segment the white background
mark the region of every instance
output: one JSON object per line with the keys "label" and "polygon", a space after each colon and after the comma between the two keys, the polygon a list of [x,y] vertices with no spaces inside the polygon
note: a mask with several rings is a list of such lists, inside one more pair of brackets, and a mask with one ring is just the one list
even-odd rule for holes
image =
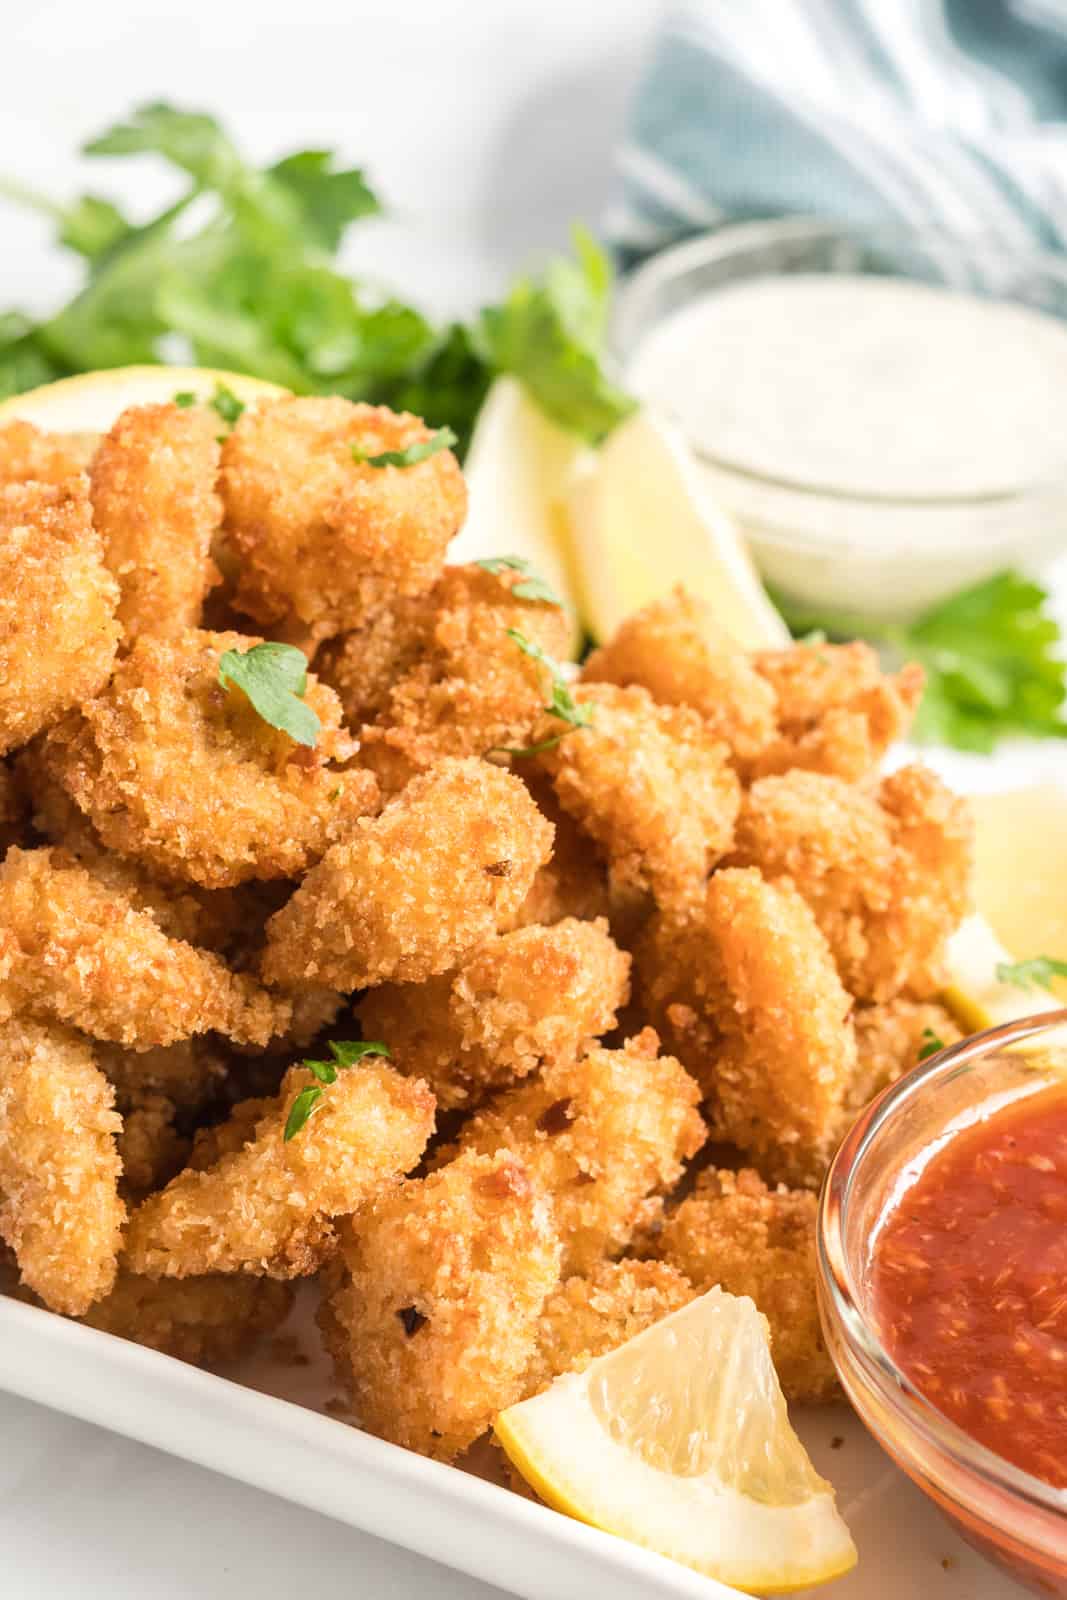
{"label": "white background", "polygon": [[[319,0],[224,0],[122,5],[113,0],[35,0],[6,14],[3,27],[0,171],[64,194],[86,180],[73,154],[79,142],[140,101],[158,97],[220,113],[257,156],[274,156],[301,145],[335,144],[377,182],[396,214],[389,222],[364,225],[350,246],[353,267],[381,274],[435,312],[461,311],[492,295],[510,270],[563,238],[573,217],[596,218],[609,188],[611,151],[660,7],[658,0],[354,0],[342,5]],[[107,1597],[111,1600],[231,1600],[304,1591],[318,1600],[389,1595],[394,1600],[489,1600],[495,1592],[308,1512],[106,1433],[0,1394],[0,1598],[7,1600]],[[0,302],[46,303],[68,280],[47,244],[47,229],[0,204]],[[88,176],[97,192],[135,177],[130,168],[94,163]],[[147,170],[133,187],[147,202],[156,188]]]}

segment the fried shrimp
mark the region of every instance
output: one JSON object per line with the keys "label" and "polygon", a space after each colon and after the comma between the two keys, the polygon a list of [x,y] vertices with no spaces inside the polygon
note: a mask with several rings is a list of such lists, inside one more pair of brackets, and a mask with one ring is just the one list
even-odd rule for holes
{"label": "fried shrimp", "polygon": [[111,1292],[79,1319],[89,1327],[123,1338],[198,1366],[217,1366],[246,1355],[261,1338],[275,1331],[287,1318],[293,1302],[293,1287],[285,1282],[239,1275],[211,1275],[197,1278],[153,1280],[121,1269]]}
{"label": "fried shrimp", "polygon": [[520,780],[486,762],[446,760],[415,780],[374,819],[359,820],[347,842],[334,846],[309,873],[288,904],[270,920],[262,973],[268,983],[295,984],[306,981],[346,991],[387,981],[418,982],[448,970],[513,917],[551,849],[552,831]]}
{"label": "fried shrimp", "polygon": [[[619,1253],[661,1210],[660,1194],[675,1186],[685,1163],[703,1145],[707,1131],[697,1109],[699,1087],[674,1058],[658,1055],[657,1035],[648,1028],[617,1050],[594,1048],[580,1061],[546,1068],[540,1077],[509,1091],[464,1123],[455,1150],[489,1155],[508,1150],[527,1169],[533,1182],[552,1197],[563,1250],[564,1271],[589,1272],[605,1255]],[[448,1160],[452,1150],[440,1151],[437,1162]]]}
{"label": "fried shrimp", "polygon": [[156,1092],[146,1091],[120,1104],[121,1126],[117,1141],[123,1176],[122,1189],[127,1197],[141,1197],[170,1180],[184,1165],[190,1142],[175,1126],[176,1108],[170,1098]]}
{"label": "fried shrimp", "polygon": [[943,944],[969,908],[972,823],[965,803],[952,795],[929,770],[914,765],[889,776],[876,791],[860,790],[835,777],[800,771],[756,781],[746,796],[738,821],[733,862],[757,866],[769,880],[788,879],[810,905],[832,949],[842,980],[852,993],[864,1000],[886,1001],[904,990],[923,998],[941,986]]}
{"label": "fried shrimp", "polygon": [[963,1034],[950,1012],[938,1002],[919,1002],[898,998],[883,1004],[857,1006],[854,1015],[857,1050],[856,1070],[848,1088],[842,1121],[842,1134],[858,1113],[883,1089],[895,1082],[929,1053],[958,1041]]}
{"label": "fried shrimp", "polygon": [[190,1277],[207,1273],[243,1271],[282,1279],[311,1274],[332,1251],[336,1241],[334,1218],[351,1213],[417,1164],[434,1128],[434,1099],[423,1082],[403,1078],[385,1064],[366,1063],[341,1070],[303,1127],[287,1141],[283,1135],[296,1098],[317,1083],[308,1068],[291,1067],[277,1096],[266,1104],[248,1132],[249,1118],[235,1114],[243,1137],[240,1149],[225,1148],[214,1166],[182,1172],[162,1191],[148,1198],[130,1217],[125,1255],[133,1271],[155,1277]]}
{"label": "fried shrimp", "polygon": [[123,412],[101,444],[92,465],[90,479],[94,524],[103,541],[105,562],[121,587],[118,616],[128,643],[143,634],[176,634],[199,623],[204,596],[219,576],[210,556],[211,541],[222,520],[222,503],[215,491],[219,460],[216,417],[208,408],[164,404],[135,407]]}
{"label": "fried shrimp", "polygon": [[468,957],[454,973],[431,979],[422,985],[384,985],[366,995],[358,1010],[364,1037],[387,1040],[401,1071],[427,1079],[442,1109],[469,1104],[545,1065],[576,1058],[583,1046],[615,1026],[618,1010],[628,1000],[630,958],[615,946],[604,922],[582,922],[569,918],[549,928],[529,927],[493,938]]}
{"label": "fried shrimp", "polygon": [[101,542],[91,523],[85,478],[75,477],[65,489],[30,483],[0,488],[0,755],[25,743],[65,712],[99,691],[108,678],[121,632],[115,616],[118,588],[103,562]]}
{"label": "fried shrimp", "polygon": [[43,762],[96,828],[104,844],[169,876],[216,889],[252,880],[294,877],[349,832],[355,819],[378,808],[377,784],[369,772],[341,766],[357,749],[340,725],[340,707],[332,691],[309,676],[305,699],[322,723],[314,749],[298,744],[262,719],[241,689],[219,683],[219,659],[230,649],[244,654],[259,642],[243,636],[190,630],[171,640],[142,636],[117,669],[107,689],[52,731],[44,745]]}
{"label": "fried shrimp", "polygon": [[231,973],[218,957],[166,936],[148,913],[137,911],[124,895],[105,886],[60,851],[45,849],[24,851],[14,847],[0,866],[0,1012],[29,1014],[74,1025],[93,1036],[138,1050],[171,1044],[214,1029],[240,1042],[262,1045],[289,1024],[290,1008],[284,1000],[267,995],[250,976]]}
{"label": "fried shrimp", "polygon": [[114,1140],[121,1124],[113,1109],[113,1092],[95,1062],[90,1044],[69,1031],[16,1020],[5,1025],[0,1040],[0,1237],[15,1251],[22,1282],[54,1310],[78,1316],[110,1291],[114,1280],[125,1210],[118,1193],[120,1163]]}
{"label": "fried shrimp", "polygon": [[553,825],[555,832],[551,858],[538,870],[527,896],[513,917],[513,926],[520,927],[535,924],[549,926],[569,917],[590,921],[609,914],[612,902],[605,868],[591,847],[590,841],[570,816],[561,809],[546,779],[540,776],[525,779],[540,811]]}
{"label": "fried shrimp", "polygon": [[374,1434],[439,1459],[452,1460],[488,1429],[495,1415],[522,1395],[523,1375],[533,1357],[539,1316],[558,1280],[560,1252],[549,1203],[517,1159],[503,1151],[493,1156],[466,1154],[425,1179],[408,1182],[378,1198],[344,1233],[341,1259],[321,1320],[324,1337],[362,1425]]}
{"label": "fried shrimp", "polygon": [[[679,905],[699,895],[709,872],[730,846],[740,798],[738,779],[728,764],[726,747],[713,737],[699,714],[686,707],[656,704],[644,688],[588,683],[577,690],[575,698],[593,711],[592,726],[574,730],[537,759],[550,777],[559,803],[600,847],[616,885],[651,891],[661,905]],[[547,719],[535,735],[536,741],[559,736],[560,724]]]}
{"label": "fried shrimp", "polygon": [[787,1400],[800,1402],[827,1402],[840,1394],[835,1373],[822,1339],[816,1296],[815,1245],[816,1196],[809,1192],[767,1187],[754,1171],[708,1171],[701,1174],[692,1194],[668,1217],[655,1244],[656,1255],[682,1273],[700,1293],[718,1285],[731,1294],[750,1297],[770,1324],[772,1356]]}
{"label": "fried shrimp", "polygon": [[328,638],[392,595],[417,595],[429,589],[440,573],[447,544],[460,527],[466,512],[466,489],[453,453],[442,449],[411,466],[373,465],[373,457],[428,442],[433,435],[418,418],[337,398],[293,398],[265,403],[245,411],[223,445],[221,481],[227,532],[240,562],[235,604],[262,623],[293,621],[318,638]]}
{"label": "fried shrimp", "polygon": [[701,714],[714,737],[723,740],[737,760],[750,764],[771,743],[777,731],[775,690],[756,670],[749,656],[737,648],[716,624],[707,606],[680,586],[664,599],[653,602],[624,620],[607,644],[592,653],[583,668],[583,681],[643,686],[659,704],[689,706]]}
{"label": "fried shrimp", "polygon": [[97,435],[45,432],[22,419],[0,425],[0,487],[31,481],[56,488],[68,488],[71,480],[88,468],[99,441]]}

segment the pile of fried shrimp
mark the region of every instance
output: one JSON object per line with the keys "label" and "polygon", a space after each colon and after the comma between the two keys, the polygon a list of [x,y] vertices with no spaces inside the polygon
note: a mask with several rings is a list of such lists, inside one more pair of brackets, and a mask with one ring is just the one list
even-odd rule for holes
{"label": "pile of fried shrimp", "polygon": [[[787,1399],[826,1402],[837,1390],[817,1321],[813,1244],[815,1191],[841,1133],[871,1096],[958,1030],[940,1002],[945,941],[970,906],[971,826],[965,805],[918,764],[879,775],[886,748],[906,732],[923,686],[918,667],[887,675],[866,645],[809,644],[744,655],[681,589],[632,616],[564,688],[553,662],[567,649],[567,617],[519,562],[444,563],[467,506],[460,466],[417,418],[336,399],[280,398],[245,410],[230,427],[206,401],[128,409],[105,436],[49,434],[17,421],[0,429],[0,1245],[8,1291],[90,1325],[206,1366],[234,1359],[285,1321],[298,1279],[318,1278],[321,1330],[352,1418],[376,1436],[451,1461],[488,1431],[499,1411],[606,1352],[714,1285],[751,1297],[765,1316]],[[220,680],[220,658],[268,641],[303,651],[318,733],[311,745],[272,725],[238,684]]]}

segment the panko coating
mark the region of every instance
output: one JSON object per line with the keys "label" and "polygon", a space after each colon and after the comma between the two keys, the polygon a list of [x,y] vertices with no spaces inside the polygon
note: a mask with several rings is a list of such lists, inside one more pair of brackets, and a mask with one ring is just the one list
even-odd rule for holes
{"label": "panko coating", "polygon": [[250,976],[231,973],[217,956],[165,935],[150,914],[138,911],[124,895],[102,884],[61,851],[11,849],[0,869],[0,1016],[21,1012],[74,1025],[93,1036],[139,1050],[173,1043],[213,1030],[239,1041],[262,1045],[289,1024],[291,1007],[278,997],[268,996]]}
{"label": "panko coating", "polygon": [[98,1040],[94,1046],[97,1062],[115,1088],[119,1107],[133,1104],[146,1095],[158,1094],[181,1110],[198,1110],[217,1096],[227,1075],[228,1056],[215,1039],[199,1037],[185,1040],[166,1046],[137,1051]]}
{"label": "panko coating", "polygon": [[[312,1274],[336,1246],[335,1218],[353,1212],[417,1164],[434,1129],[434,1099],[423,1082],[403,1078],[388,1065],[368,1061],[340,1070],[334,1083],[324,1090],[315,1112],[290,1140],[283,1135],[296,1096],[317,1083],[309,1069],[291,1067],[277,1096],[267,1105],[238,1150],[228,1150],[208,1169],[183,1171],[161,1192],[151,1196],[131,1215],[126,1240],[126,1260],[135,1272],[155,1277],[190,1277],[216,1272],[245,1272],[284,1279]],[[246,1135],[247,1119],[237,1116]]]}
{"label": "panko coating", "polygon": [[[596,843],[608,862],[611,879],[619,885],[650,891],[661,905],[682,905],[701,893],[705,878],[732,843],[734,822],[740,802],[740,788],[725,746],[712,735],[702,717],[688,707],[658,705],[644,688],[589,683],[576,688],[575,699],[593,710],[592,725],[569,732],[556,747],[536,758],[550,777],[560,805]],[[561,724],[546,720],[536,732],[536,740],[558,736]]]}
{"label": "panko coating", "polygon": [[427,1079],[442,1109],[463,1106],[480,1100],[488,1092],[530,1074],[545,1064],[574,1059],[584,1045],[610,1030],[629,995],[630,958],[613,943],[605,921],[583,922],[568,918],[548,928],[533,926],[497,936],[475,950],[456,971],[418,985],[384,985],[367,993],[358,1009],[364,1038],[386,1040],[402,1072]]}
{"label": "panko coating", "polygon": [[842,1133],[877,1094],[897,1080],[935,1049],[958,1042],[962,1033],[952,1014],[939,1002],[920,1002],[899,998],[886,1003],[858,1006],[854,1012],[857,1058],[855,1074],[848,1087],[843,1117]]}
{"label": "panko coating", "polygon": [[415,416],[334,398],[285,398],[246,409],[223,444],[220,485],[225,508],[227,536],[239,560],[236,606],[265,625],[293,619],[320,640],[341,632],[366,611],[394,595],[417,595],[429,589],[440,573],[448,543],[461,526],[466,512],[466,488],[456,458],[445,449],[410,467],[375,466],[355,456],[401,451],[432,438],[431,431]]}
{"label": "panko coating", "polygon": [[356,745],[340,725],[340,707],[333,692],[309,675],[305,699],[323,725],[313,748],[302,745],[264,721],[241,689],[219,683],[219,660],[229,649],[245,653],[261,641],[239,635],[189,630],[170,640],[143,635],[120,663],[108,687],[50,733],[42,755],[47,768],[73,798],[108,847],[146,863],[158,872],[217,890],[251,880],[295,877],[350,831],[355,819],[378,808],[377,784],[369,772],[340,765],[355,755]]}
{"label": "panko coating", "polygon": [[575,1275],[565,1280],[547,1300],[538,1322],[536,1349],[523,1377],[523,1399],[544,1391],[559,1375],[584,1368],[690,1302],[697,1292],[681,1271],[663,1261],[625,1259],[615,1262],[604,1261],[594,1266],[587,1276]]}
{"label": "panko coating", "polygon": [[527,894],[537,869],[550,855],[553,831],[518,778],[474,758],[444,761],[411,782],[376,818],[358,820],[347,842],[334,846],[308,874],[288,904],[270,920],[262,971],[266,982],[295,985],[303,981],[347,991],[387,981],[419,982],[455,967],[465,954],[508,923]]}
{"label": "panko coating", "polygon": [[789,880],[807,901],[828,941],[845,986],[860,999],[883,1002],[904,991],[923,998],[941,987],[944,943],[969,908],[973,827],[967,806],[926,769],[912,765],[891,775],[875,790],[861,790],[835,777],[800,770],[756,781],[746,795],[737,824],[733,863],[758,867],[768,880]]}
{"label": "panko coating", "polygon": [[714,1135],[738,1146],[768,1175],[816,1184],[836,1141],[842,1104],[855,1070],[856,1046],[851,1018],[852,1000],[840,981],[827,943],[806,903],[788,883],[770,884],[756,868],[718,870],[709,882],[704,910],[683,919],[657,915],[642,936],[635,959],[641,995],[652,1019],[708,1096]]}
{"label": "panko coating", "polygon": [[0,487],[31,481],[56,488],[69,487],[71,479],[88,469],[99,442],[97,435],[43,431],[23,419],[0,424]]}
{"label": "panko coating", "polygon": [[529,1173],[531,1180],[552,1198],[563,1251],[563,1270],[569,1273],[589,1272],[605,1255],[617,1254],[660,1213],[662,1194],[678,1183],[684,1165],[703,1145],[707,1131],[697,1108],[701,1091],[675,1058],[659,1055],[657,1034],[648,1028],[619,1049],[594,1048],[580,1061],[546,1068],[540,1077],[511,1089],[463,1124],[456,1146],[437,1153],[436,1163],[448,1160],[454,1151],[490,1155],[509,1150]]}
{"label": "panko coating", "polygon": [[767,1187],[753,1170],[717,1171],[711,1168],[701,1174],[691,1195],[668,1217],[656,1241],[656,1255],[682,1273],[701,1294],[717,1285],[730,1294],[750,1297],[770,1324],[772,1354],[786,1400],[801,1402],[825,1402],[840,1396],[837,1378],[822,1338],[816,1295],[815,1234],[817,1199],[811,1192]]}
{"label": "panko coating", "polygon": [[110,1291],[115,1279],[125,1208],[118,1194],[120,1163],[115,1141],[121,1122],[113,1108],[113,1091],[95,1063],[90,1044],[68,1030],[20,1020],[5,1024],[0,1037],[0,1236],[15,1252],[22,1282],[52,1309],[77,1317]]}
{"label": "panko coating", "polygon": [[119,589],[103,562],[101,540],[92,527],[86,481],[79,476],[65,489],[30,482],[0,489],[0,755],[23,744],[81,701],[97,693],[107,681],[121,633],[115,616]]}
{"label": "panko coating", "polygon": [[388,705],[394,686],[429,655],[434,588],[424,595],[393,597],[361,612],[357,622],[350,619],[345,631],[322,643],[314,657],[316,674],[336,692],[341,702],[346,723],[353,729],[375,721]]}
{"label": "panko coating", "polygon": [[293,1299],[293,1286],[280,1281],[236,1275],[211,1275],[199,1278],[153,1280],[121,1269],[112,1291],[79,1319],[87,1326],[132,1341],[194,1365],[212,1367],[232,1361],[248,1353],[258,1340],[277,1330],[289,1315]]}
{"label": "panko coating", "polygon": [[919,664],[907,663],[896,676],[883,673],[875,651],[862,640],[843,645],[813,644],[757,653],[752,659],[757,672],[774,690],[777,702],[778,736],[748,764],[747,777],[758,777],[800,768],[837,775],[848,781],[858,781],[873,772],[892,742],[906,735],[922,695],[925,679]]}
{"label": "panko coating", "polygon": [[555,832],[551,858],[537,872],[528,894],[512,919],[512,926],[519,927],[535,924],[548,926],[569,917],[590,921],[609,914],[613,905],[605,867],[586,836],[570,816],[561,809],[547,781],[541,776],[532,779],[523,774],[540,811],[553,825]]}
{"label": "panko coating", "polygon": [[210,554],[212,539],[222,520],[222,502],[215,489],[219,463],[218,419],[209,408],[164,404],[133,407],[123,412],[103,440],[92,463],[89,481],[94,524],[103,542],[104,561],[120,585],[118,616],[128,643],[144,634],[176,634],[198,625],[206,592],[219,578]]}
{"label": "panko coating", "polygon": [[521,1397],[524,1374],[534,1354],[538,1321],[546,1299],[558,1282],[560,1251],[549,1203],[516,1158],[503,1151],[497,1155],[466,1154],[434,1174],[385,1193],[345,1229],[335,1284],[323,1305],[322,1331],[362,1426],[378,1436],[443,1460],[452,1460],[488,1429],[497,1413]]}
{"label": "panko coating", "polygon": [[680,586],[666,597],[650,604],[626,618],[609,641],[590,655],[583,668],[583,681],[643,686],[659,704],[690,706],[704,718],[713,737],[723,740],[737,760],[750,764],[773,740],[777,731],[775,690],[756,670],[751,658],[722,633],[707,606]]}

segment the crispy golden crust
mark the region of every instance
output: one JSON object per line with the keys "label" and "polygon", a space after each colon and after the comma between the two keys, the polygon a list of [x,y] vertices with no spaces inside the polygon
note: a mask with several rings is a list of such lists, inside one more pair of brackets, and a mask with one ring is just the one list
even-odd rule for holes
{"label": "crispy golden crust", "polygon": [[292,1307],[293,1288],[287,1283],[238,1275],[217,1275],[181,1280],[152,1280],[121,1269],[112,1292],[80,1319],[88,1326],[140,1344],[195,1365],[214,1366],[235,1360],[248,1352],[260,1338],[276,1330],[283,1323]]}
{"label": "crispy golden crust", "polygon": [[0,754],[20,746],[83,699],[96,693],[107,680],[121,632],[115,614],[119,590],[103,563],[99,537],[92,528],[85,479],[76,477],[65,490],[30,482],[0,490]]}
{"label": "crispy golden crust", "polygon": [[80,1316],[112,1288],[125,1210],[117,1192],[120,1164],[114,1140],[121,1124],[113,1109],[113,1092],[94,1061],[90,1045],[67,1030],[18,1021],[5,1024],[0,1039],[0,1236],[16,1252],[22,1282],[54,1310]]}
{"label": "crispy golden crust", "polygon": [[159,1094],[182,1110],[195,1110],[206,1104],[218,1093],[227,1073],[228,1057],[215,1039],[194,1038],[167,1046],[138,1051],[99,1041],[94,1046],[98,1064],[115,1088],[119,1107],[135,1104],[144,1095]]}
{"label": "crispy golden crust", "polygon": [[387,706],[394,688],[409,672],[428,657],[431,648],[430,619],[434,589],[424,596],[396,596],[362,612],[357,623],[321,645],[314,658],[317,676],[335,690],[341,702],[346,723],[351,729],[375,721]]}
{"label": "crispy golden crust", "polygon": [[[727,748],[713,737],[703,719],[688,707],[657,705],[644,688],[591,683],[578,688],[575,699],[593,707],[593,725],[568,733],[555,748],[537,758],[551,778],[559,803],[598,844],[607,861],[614,884],[652,892],[661,905],[682,905],[699,896],[708,873],[730,846],[740,797],[739,783],[727,760]],[[536,740],[558,736],[561,724],[548,718],[535,732]]]}
{"label": "crispy golden crust", "polygon": [[609,915],[612,905],[605,868],[588,838],[569,815],[561,809],[545,778],[538,776],[531,779],[522,773],[542,815],[552,823],[555,833],[551,859],[539,868],[527,896],[513,917],[511,926],[522,927],[534,924],[549,926],[570,916],[589,921]]}
{"label": "crispy golden crust", "polygon": [[339,766],[354,754],[356,746],[340,726],[340,707],[332,692],[309,676],[306,699],[323,724],[314,749],[299,745],[263,720],[240,689],[219,684],[219,659],[229,649],[245,652],[259,641],[244,636],[189,630],[173,640],[141,637],[116,672],[108,688],[50,734],[42,755],[48,771],[64,786],[110,848],[140,860],[168,876],[216,889],[251,880],[294,877],[350,831],[354,819],[378,808],[377,784],[369,772]]}
{"label": "crispy golden crust", "polygon": [[493,938],[467,958],[455,972],[419,985],[384,985],[366,995],[358,1010],[364,1037],[387,1041],[400,1071],[427,1079],[442,1108],[467,1105],[547,1064],[575,1058],[584,1046],[614,1026],[618,1009],[628,1000],[630,958],[615,946],[604,922],[566,920],[550,928],[530,927]]}
{"label": "crispy golden crust", "polygon": [[128,1197],[141,1197],[166,1183],[183,1167],[190,1143],[175,1127],[176,1106],[168,1097],[153,1091],[145,1091],[120,1102],[122,1121],[117,1143],[123,1171],[123,1192]]}
{"label": "crispy golden crust", "polygon": [[904,991],[926,997],[941,985],[943,945],[969,907],[972,824],[966,804],[948,792],[934,774],[921,767],[907,767],[885,779],[876,791],[863,791],[835,777],[801,771],[757,781],[746,796],[737,825],[733,862],[757,866],[769,880],[790,880],[811,907],[829,943],[845,985],[862,1000],[885,1001]]}
{"label": "crispy golden crust", "polygon": [[353,447],[368,454],[400,450],[430,438],[430,430],[416,417],[334,398],[298,398],[270,402],[246,410],[223,445],[221,483],[228,534],[240,563],[236,604],[262,623],[294,618],[321,639],[337,633],[370,608],[396,594],[411,595],[427,591],[440,573],[447,543],[461,526],[466,510],[466,489],[453,453],[443,450],[412,467],[376,467],[354,460]]}
{"label": "crispy golden crust", "polygon": [[816,1196],[809,1192],[767,1187],[753,1170],[735,1172],[709,1170],[701,1174],[694,1191],[668,1218],[656,1242],[656,1255],[685,1275],[699,1293],[718,1285],[731,1294],[749,1296],[770,1323],[772,1355],[787,1400],[827,1402],[840,1394],[835,1373],[822,1339],[816,1296],[815,1241]]}
{"label": "crispy golden crust", "polygon": [[521,1396],[524,1373],[533,1355],[538,1317],[558,1278],[560,1253],[549,1204],[515,1158],[503,1152],[495,1157],[467,1154],[435,1174],[385,1194],[345,1230],[338,1282],[324,1305],[323,1332],[362,1425],[379,1436],[440,1459],[451,1460],[488,1428],[496,1414]]}
{"label": "crispy golden crust", "polygon": [[14,848],[0,867],[0,1008],[72,1024],[93,1036],[138,1049],[170,1044],[213,1029],[241,1042],[263,1045],[289,1023],[291,1009],[285,1001],[267,995],[250,976],[231,973],[218,957],[166,936],[148,913],[137,911],[125,896],[101,883],[59,850],[24,851]]}
{"label": "crispy golden crust", "polygon": [[17,420],[0,426],[0,487],[32,481],[55,488],[67,488],[78,474],[87,469],[99,440],[94,435],[45,432],[25,421]]}
{"label": "crispy golden crust", "polygon": [[[292,1139],[284,1141],[285,1124],[296,1096],[317,1081],[305,1067],[291,1067],[278,1096],[268,1104],[240,1149],[227,1151],[207,1170],[186,1170],[132,1214],[127,1234],[126,1258],[134,1271],[155,1277],[187,1277],[228,1270],[285,1278],[312,1274],[335,1246],[334,1217],[349,1214],[417,1164],[434,1127],[434,1099],[424,1083],[405,1079],[388,1067],[374,1063],[345,1068],[323,1093],[316,1112]],[[242,1132],[247,1132],[247,1118],[239,1117]]]}
{"label": "crispy golden crust", "polygon": [[546,1302],[537,1326],[537,1347],[523,1377],[523,1399],[541,1392],[562,1374],[585,1369],[593,1360],[605,1355],[688,1303],[697,1292],[687,1278],[667,1262],[625,1259],[597,1264],[587,1276],[573,1276],[565,1280]]}
{"label": "crispy golden crust", "polygon": [[564,1254],[564,1271],[589,1272],[605,1255],[617,1253],[660,1211],[660,1195],[678,1183],[685,1162],[705,1141],[706,1129],[697,1109],[699,1088],[673,1057],[657,1055],[657,1036],[649,1028],[617,1050],[595,1048],[581,1061],[546,1068],[539,1078],[512,1089],[463,1125],[455,1148],[438,1153],[437,1163],[448,1160],[455,1150],[490,1155],[507,1149],[526,1167],[533,1181],[552,1197]]}
{"label": "crispy golden crust", "polygon": [[950,1012],[941,1003],[919,1002],[898,998],[883,1004],[857,1006],[854,1015],[857,1050],[856,1071],[847,1091],[844,1120],[846,1126],[883,1089],[896,1081],[919,1062],[921,1053],[957,1042],[963,1035]]}
{"label": "crispy golden crust", "polygon": [[270,920],[262,973],[268,983],[296,984],[304,980],[345,991],[390,980],[416,982],[445,971],[512,917],[528,892],[536,870],[549,857],[553,832],[518,779],[482,761],[444,761],[412,782],[377,818],[358,821],[348,842],[334,846],[309,874],[290,902]]}
{"label": "crispy golden crust", "polygon": [[593,652],[583,668],[583,681],[643,686],[660,704],[690,706],[704,717],[714,738],[723,740],[741,763],[753,762],[776,735],[776,696],[771,683],[757,672],[749,657],[718,629],[707,606],[679,586],[668,596],[650,604],[627,618],[606,645]]}
{"label": "crispy golden crust", "polygon": [[210,556],[212,539],[222,520],[222,503],[214,489],[219,465],[218,420],[207,407],[184,409],[172,404],[133,407],[123,412],[97,450],[90,476],[93,521],[103,541],[105,562],[118,581],[121,593],[117,616],[130,643],[142,634],[173,635],[198,625],[205,593],[219,577]]}

